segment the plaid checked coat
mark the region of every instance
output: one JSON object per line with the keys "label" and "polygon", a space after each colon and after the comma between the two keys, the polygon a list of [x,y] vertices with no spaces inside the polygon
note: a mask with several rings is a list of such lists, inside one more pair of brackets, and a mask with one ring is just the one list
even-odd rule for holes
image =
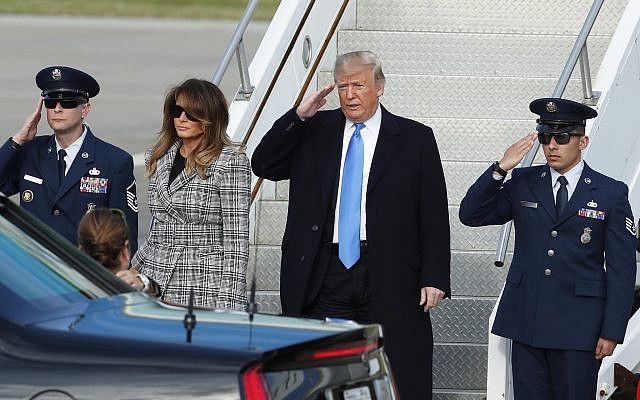
{"label": "plaid checked coat", "polygon": [[149,236],[132,259],[132,265],[161,286],[161,298],[169,303],[188,304],[190,289],[194,288],[194,306],[243,310],[246,303],[246,272],[248,261],[250,187],[251,173],[247,156],[233,147],[224,147],[218,159],[209,166],[206,180],[201,179],[195,170],[188,175],[184,169],[172,183],[167,185],[175,156],[182,143],[179,139],[157,162],[156,172],[149,179],[148,198],[152,221]]}

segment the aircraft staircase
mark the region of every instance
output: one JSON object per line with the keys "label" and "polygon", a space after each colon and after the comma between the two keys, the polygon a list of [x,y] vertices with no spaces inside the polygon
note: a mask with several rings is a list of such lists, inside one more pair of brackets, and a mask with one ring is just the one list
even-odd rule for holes
{"label": "aircraft staircase", "polygon": [[[492,161],[499,159],[507,146],[534,128],[535,116],[527,110],[531,100],[551,94],[591,4],[592,0],[538,1],[471,0],[358,0],[349,6],[347,28],[337,31],[337,45],[325,55],[325,69],[317,74],[317,85],[323,85],[332,79],[329,68],[337,53],[359,50],[372,50],[380,56],[387,79],[382,104],[394,113],[423,122],[433,128],[437,139],[447,181],[451,230],[452,266],[452,299],[444,301],[432,314],[434,337],[434,400],[477,400],[486,397],[488,319],[502,287],[510,259],[509,252],[503,269],[492,265],[501,227],[472,228],[462,227],[457,217],[459,204],[469,186]],[[252,211],[254,224],[250,254],[250,268],[256,265],[258,311],[276,313],[280,311],[278,292],[279,284],[280,245],[287,213],[288,182],[266,183]],[[606,1],[588,40],[589,56],[594,77],[626,2],[622,0]],[[577,67],[563,97],[582,101],[582,90]],[[337,95],[332,94],[326,107],[338,107]],[[257,140],[266,132],[254,131],[252,140]],[[290,103],[280,109],[280,115],[294,104]],[[536,162],[544,160],[538,155]]]}

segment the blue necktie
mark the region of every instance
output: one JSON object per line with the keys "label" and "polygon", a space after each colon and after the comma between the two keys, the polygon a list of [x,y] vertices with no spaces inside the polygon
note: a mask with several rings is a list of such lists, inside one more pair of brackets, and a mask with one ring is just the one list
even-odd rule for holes
{"label": "blue necktie", "polygon": [[349,142],[345,158],[343,171],[339,213],[339,258],[347,269],[351,268],[357,261],[360,257],[360,232],[361,204],[364,156],[364,147],[362,138],[360,132],[365,125],[362,123],[356,123],[354,132]]}

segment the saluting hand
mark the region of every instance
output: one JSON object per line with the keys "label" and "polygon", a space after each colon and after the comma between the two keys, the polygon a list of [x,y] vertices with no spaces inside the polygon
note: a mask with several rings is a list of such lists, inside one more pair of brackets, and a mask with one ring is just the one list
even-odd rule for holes
{"label": "saluting hand", "polygon": [[325,105],[327,101],[325,97],[333,90],[335,86],[334,81],[330,84],[325,86],[314,93],[308,98],[304,100],[299,105],[296,110],[297,115],[302,119],[310,118],[315,115],[320,108]]}
{"label": "saluting hand", "polygon": [[522,160],[526,154],[530,151],[537,136],[537,132],[533,131],[521,139],[511,145],[505,152],[502,158],[498,163],[503,170],[508,171],[516,167]]}
{"label": "saluting hand", "polygon": [[420,300],[419,305],[423,307],[424,312],[427,312],[436,307],[444,297],[445,293],[441,290],[437,288],[433,287],[422,287],[421,290]]}
{"label": "saluting hand", "polygon": [[13,136],[13,139],[17,144],[22,145],[32,140],[35,136],[37,132],[37,126],[41,118],[41,114],[43,102],[43,99],[40,97],[38,101],[37,107],[33,114],[30,115],[25,121],[23,125],[16,135]]}

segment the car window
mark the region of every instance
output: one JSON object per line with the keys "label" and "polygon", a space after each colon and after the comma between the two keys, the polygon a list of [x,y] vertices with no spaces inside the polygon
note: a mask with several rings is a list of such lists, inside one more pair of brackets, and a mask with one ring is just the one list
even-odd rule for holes
{"label": "car window", "polygon": [[69,304],[107,296],[105,292],[65,262],[59,257],[37,242],[5,219],[0,217],[0,286],[0,312],[6,318],[10,319],[10,314],[17,312],[23,313],[40,312],[70,305]]}

